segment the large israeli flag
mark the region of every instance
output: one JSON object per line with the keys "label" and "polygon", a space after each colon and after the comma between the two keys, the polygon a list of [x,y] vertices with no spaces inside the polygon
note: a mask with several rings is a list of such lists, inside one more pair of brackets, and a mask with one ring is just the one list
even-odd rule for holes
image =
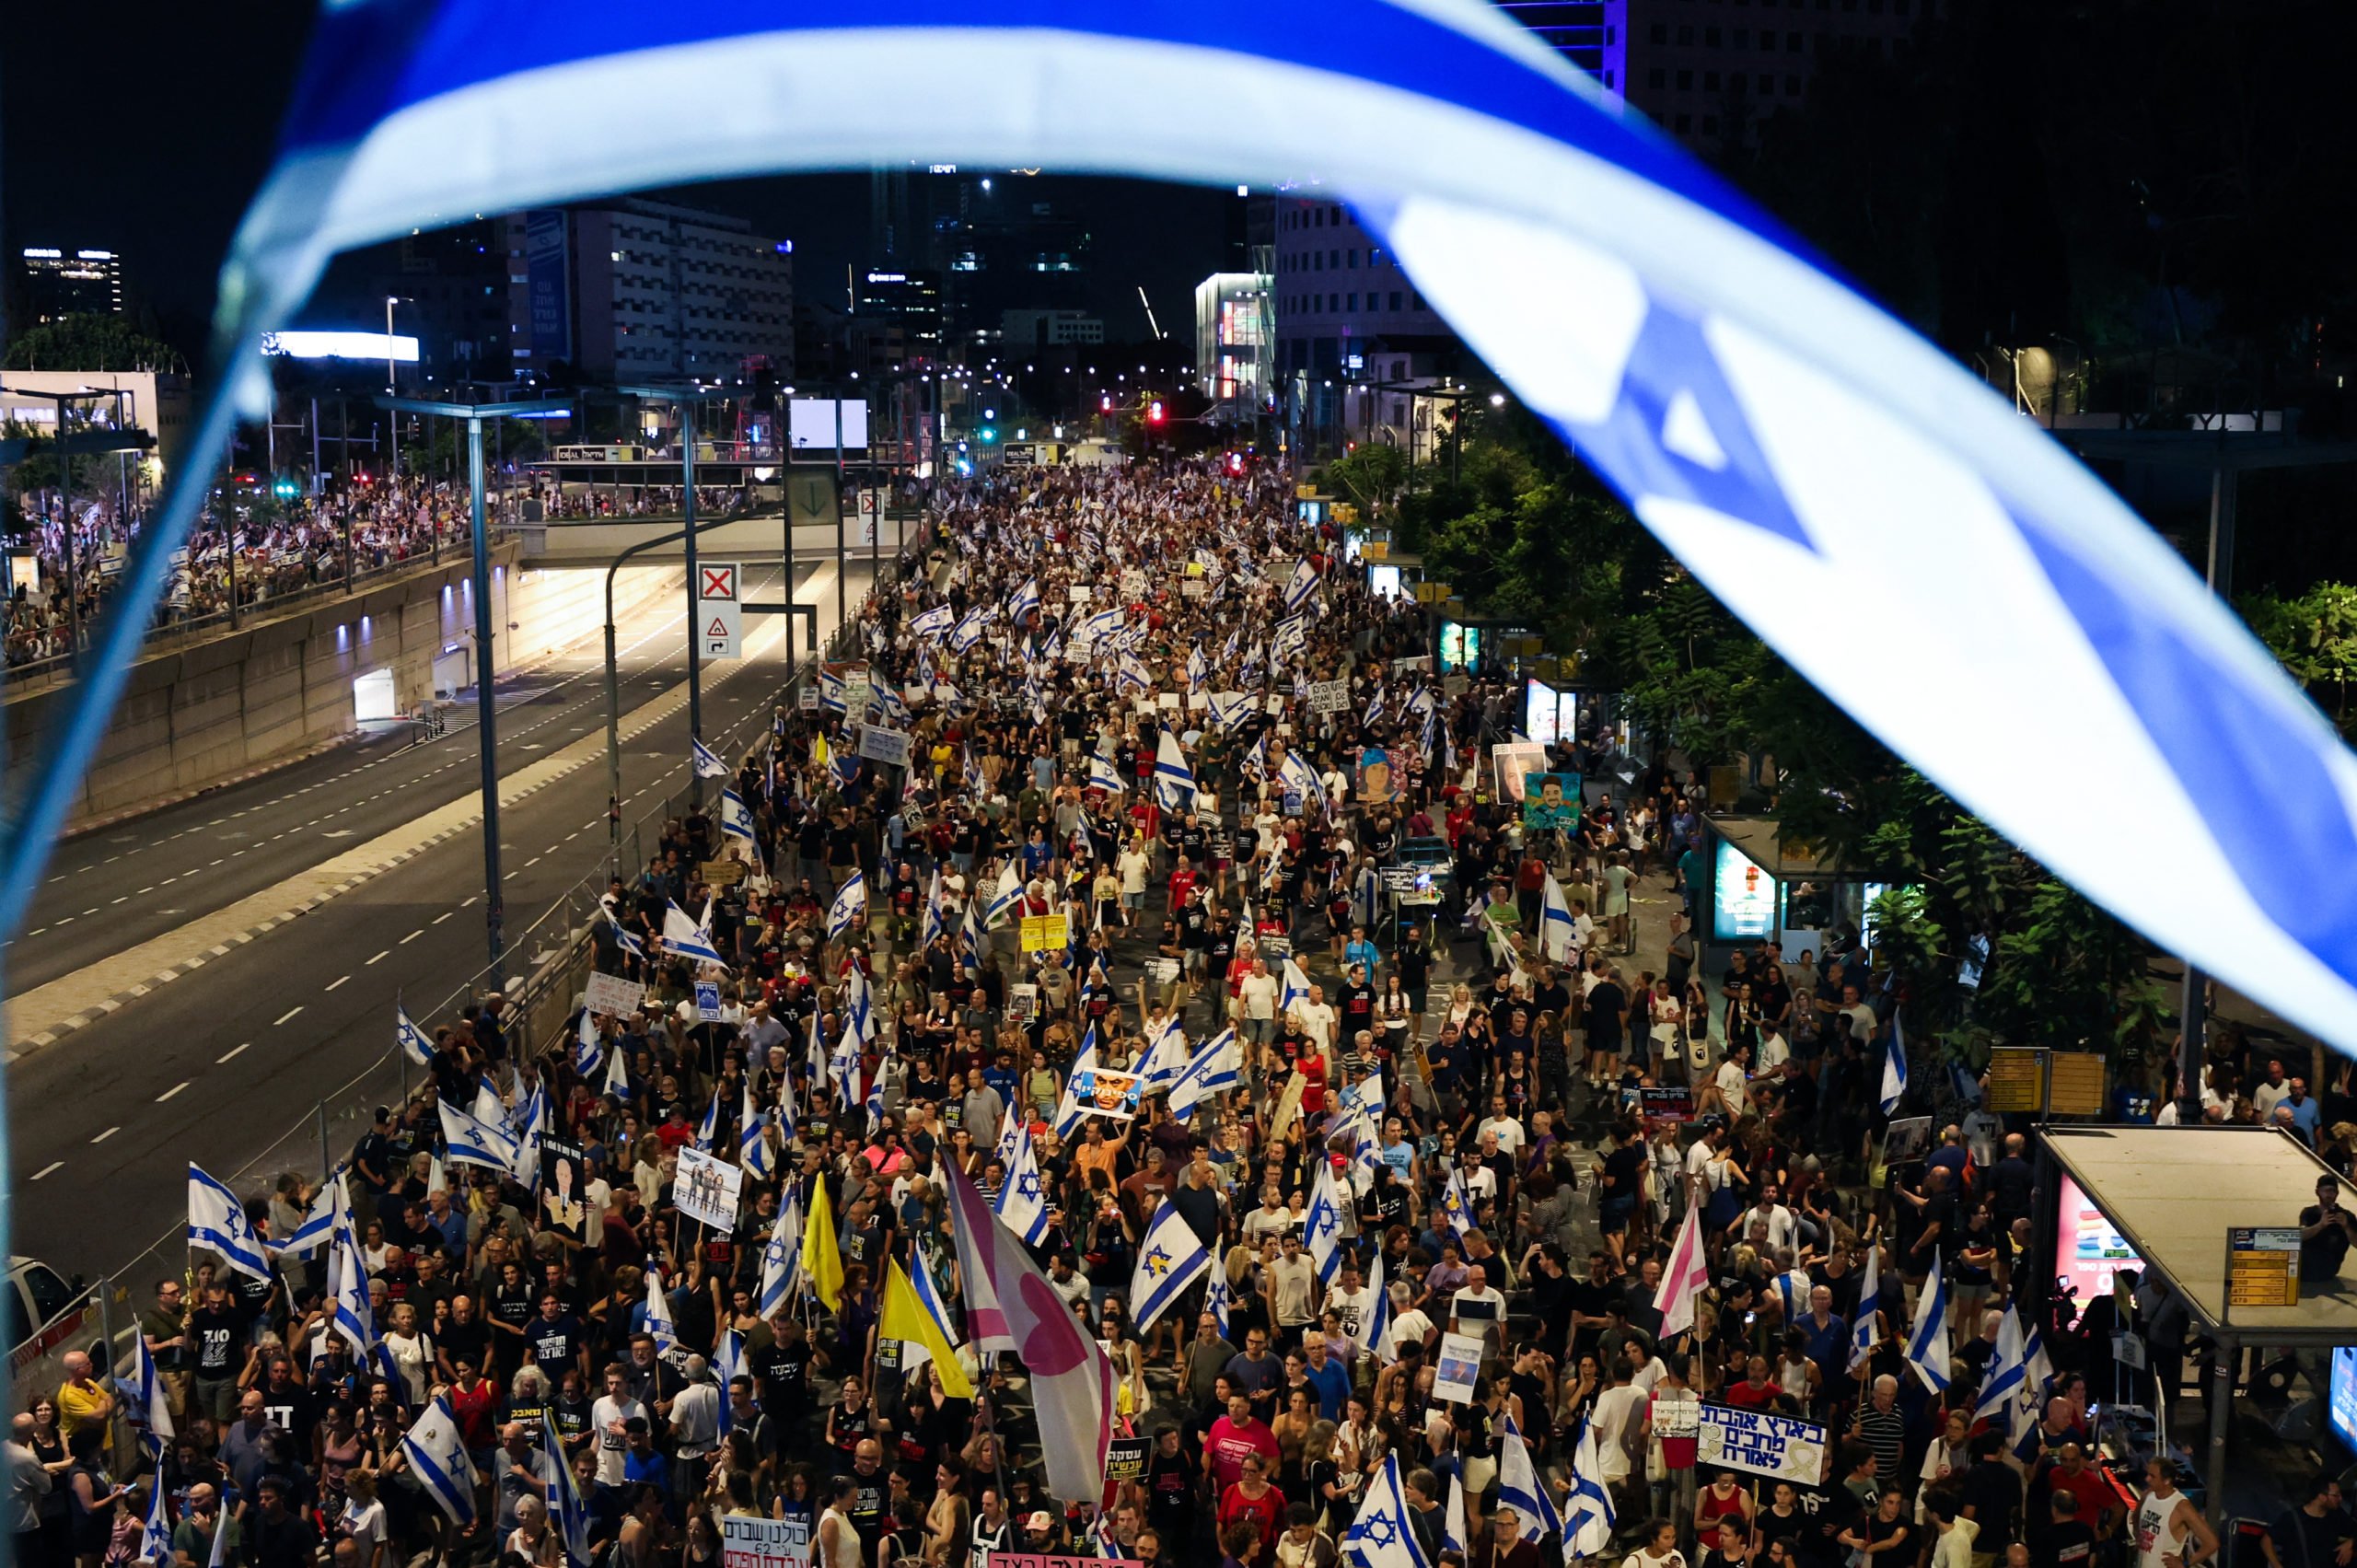
{"label": "large israeli flag", "polygon": [[1416,1535],[1402,1486],[1399,1459],[1396,1453],[1386,1456],[1381,1469],[1369,1479],[1357,1513],[1341,1540],[1342,1557],[1363,1568],[1430,1568]]}
{"label": "large israeli flag", "polygon": [[269,1243],[271,1250],[282,1256],[304,1256],[328,1244],[331,1238],[336,1206],[342,1195],[338,1190],[343,1186],[346,1167],[340,1165],[331,1174],[311,1201],[303,1219],[292,1232]]}
{"label": "large israeli flag", "polygon": [[149,1459],[159,1461],[170,1448],[177,1431],[170,1412],[168,1394],[143,1333],[132,1333],[134,1371],[129,1378],[117,1378],[116,1387],[122,1399],[122,1407]]}
{"label": "large israeli flag", "polygon": [[261,1238],[245,1214],[243,1203],[230,1189],[191,1162],[188,1167],[189,1201],[188,1243],[191,1248],[202,1247],[215,1252],[231,1269],[263,1282],[272,1280],[272,1268]]}
{"label": "large israeli flag", "polygon": [[727,777],[735,771],[699,738],[691,737],[691,767],[694,777],[701,779]]}
{"label": "large israeli flag", "polygon": [[1200,1048],[1172,1086],[1168,1097],[1168,1111],[1175,1121],[1188,1121],[1198,1104],[1240,1082],[1241,1056],[1235,1028],[1231,1026]]}
{"label": "large israeli flag", "polygon": [[2008,1446],[2020,1437],[2031,1418],[2027,1377],[2026,1342],[2017,1305],[2005,1310],[1974,1412],[1974,1423],[1987,1422],[2002,1433]]}
{"label": "large israeli flag", "polygon": [[798,1279],[805,1230],[799,1197],[794,1184],[788,1181],[776,1222],[765,1245],[757,1311],[764,1318],[773,1318],[787,1307]]}
{"label": "large israeli flag", "polygon": [[1562,1535],[1563,1522],[1531,1458],[1528,1443],[1521,1435],[1511,1415],[1506,1417],[1497,1474],[1500,1488],[1499,1506],[1512,1508],[1519,1515],[1526,1534],[1535,1539],[1546,1534]]}
{"label": "large israeli flag", "polygon": [[1139,1249],[1130,1295],[1132,1320],[1136,1330],[1142,1332],[1175,1306],[1211,1266],[1212,1256],[1182,1214],[1166,1198]]}
{"label": "large israeli flag", "polygon": [[[240,413],[259,417],[270,401],[259,342],[292,319],[335,254],[452,221],[714,178],[935,159],[1266,186],[1318,171],[1304,192],[1353,205],[1423,295],[1523,401],[1582,452],[1691,571],[1834,701],[2001,831],[2155,939],[2335,1041],[2357,1044],[2357,758],[2167,545],[2004,398],[1817,265],[1795,240],[1596,83],[1481,0],[1306,0],[1272,10],[1231,0],[921,0],[884,9],[815,0],[702,6],[653,36],[616,0],[374,0],[323,6],[273,168],[246,215],[224,271],[215,331],[227,380],[193,421],[178,482],[138,544],[98,632],[81,691],[44,738],[6,866],[5,916],[22,913]],[[1829,602],[1868,603],[1909,634],[1870,658]],[[2052,789],[2054,775],[2106,777],[2104,792]],[[1187,116],[1139,116],[1137,104],[1188,102]]]}
{"label": "large israeli flag", "polygon": [[430,1069],[436,1049],[434,1040],[412,1020],[397,1002],[396,1016],[396,1038],[400,1048],[413,1064]]}
{"label": "large israeli flag", "polygon": [[1029,617],[1039,610],[1041,602],[1037,578],[1028,580],[1010,599],[1006,613],[1012,624],[1018,628],[1025,626]]}
{"label": "large israeli flag", "polygon": [[1934,1247],[1927,1283],[1919,1296],[1917,1310],[1905,1352],[1906,1362],[1933,1396],[1945,1392],[1950,1383],[1950,1335],[1948,1293],[1939,1249]]}
{"label": "large israeli flag", "polygon": [[1017,1119],[1011,1153],[1001,1154],[1006,1176],[991,1207],[1001,1223],[1028,1244],[1036,1245],[1045,1235],[1048,1224],[1046,1193],[1028,1123]]}
{"label": "large israeli flag", "polygon": [[1317,1169],[1311,1199],[1305,1214],[1305,1242],[1321,1283],[1330,1287],[1338,1276],[1345,1249],[1341,1242],[1345,1200],[1336,1179],[1331,1158],[1320,1147],[1317,1156]]}
{"label": "large israeli flag", "polygon": [[446,1400],[438,1397],[432,1400],[401,1441],[401,1449],[418,1482],[452,1522],[463,1528],[473,1521],[477,1474],[464,1446],[456,1420]]}
{"label": "large israeli flag", "polygon": [[719,824],[724,839],[734,838],[751,845],[757,842],[754,819],[748,804],[734,788],[724,789],[721,796]]}
{"label": "large israeli flag", "polygon": [[1010,918],[1021,904],[1025,889],[1025,883],[1016,860],[1011,856],[1002,865],[983,920],[985,930],[996,931]]}
{"label": "large israeli flag", "polygon": [[691,919],[674,902],[668,902],[664,917],[663,946],[668,950],[691,959],[726,967],[725,961],[717,952],[710,927],[710,911],[708,906],[705,918],[701,923]]}
{"label": "large israeli flag", "polygon": [[867,894],[863,874],[855,870],[832,900],[828,915],[828,934],[830,941],[842,941],[852,934],[856,924],[865,919],[867,907]]}
{"label": "large israeli flag", "polygon": [[1884,1058],[1879,1097],[1879,1104],[1886,1116],[1894,1115],[1905,1098],[1908,1080],[1908,1060],[1898,1014],[1894,1010]]}
{"label": "large israeli flag", "polygon": [[1197,791],[1197,784],[1176,737],[1170,729],[1165,728],[1160,733],[1154,772],[1156,803],[1163,810],[1184,810],[1192,806]]}
{"label": "large israeli flag", "polygon": [[936,640],[946,635],[957,623],[958,618],[954,607],[945,602],[931,608],[914,616],[909,622],[909,631],[918,637]]}
{"label": "large israeli flag", "polygon": [[520,1153],[517,1139],[504,1129],[444,1102],[437,1107],[444,1138],[446,1161],[455,1164],[474,1164],[512,1175],[517,1167]]}

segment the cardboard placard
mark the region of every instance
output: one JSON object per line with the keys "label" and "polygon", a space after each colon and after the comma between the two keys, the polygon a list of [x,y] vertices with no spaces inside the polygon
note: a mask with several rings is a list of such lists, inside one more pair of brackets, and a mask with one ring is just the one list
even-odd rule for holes
{"label": "cardboard placard", "polygon": [[1444,1333],[1434,1365],[1434,1399],[1447,1402],[1469,1404],[1474,1400],[1483,1353],[1483,1341],[1479,1337],[1452,1333]]}
{"label": "cardboard placard", "polygon": [[575,1247],[586,1244],[589,1217],[585,1199],[585,1165],[583,1149],[577,1145],[543,1137],[541,1142],[539,1188],[540,1228]]}
{"label": "cardboard placard", "polygon": [[1321,714],[1339,713],[1346,710],[1349,705],[1349,682],[1345,679],[1311,682],[1308,688],[1308,702],[1311,712]]}
{"label": "cardboard placard", "polygon": [[694,982],[694,1003],[699,1018],[706,1022],[719,1022],[723,1016],[720,990],[717,981],[699,981]]}
{"label": "cardboard placard", "polygon": [[890,765],[906,767],[910,761],[911,740],[907,733],[872,725],[862,725],[858,752],[861,757]]}
{"label": "cardboard placard", "polygon": [[1020,947],[1026,953],[1061,950],[1070,946],[1070,916],[1064,912],[1041,916],[1026,916],[1021,923]]}
{"label": "cardboard placard", "polygon": [[740,1202],[742,1170],[687,1144],[680,1148],[673,1189],[674,1204],[681,1214],[722,1232],[733,1230]]}
{"label": "cardboard placard", "polygon": [[1816,1485],[1820,1479],[1828,1437],[1826,1427],[1771,1412],[1703,1403],[1697,1457],[1701,1466],[1731,1469],[1788,1481],[1804,1486]]}
{"label": "cardboard placard", "polygon": [[587,976],[585,990],[585,1005],[590,1012],[610,1016],[619,1016],[637,1011],[646,992],[644,983],[594,971]]}
{"label": "cardboard placard", "polygon": [[749,869],[743,861],[730,859],[701,863],[697,868],[698,878],[715,888],[735,887],[744,880]]}

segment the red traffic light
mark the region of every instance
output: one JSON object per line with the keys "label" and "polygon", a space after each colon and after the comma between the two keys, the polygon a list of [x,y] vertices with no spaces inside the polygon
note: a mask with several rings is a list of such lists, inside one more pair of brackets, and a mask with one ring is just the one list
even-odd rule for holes
{"label": "red traffic light", "polygon": [[1154,400],[1149,403],[1148,418],[1150,423],[1158,424],[1165,422],[1165,404],[1159,400]]}

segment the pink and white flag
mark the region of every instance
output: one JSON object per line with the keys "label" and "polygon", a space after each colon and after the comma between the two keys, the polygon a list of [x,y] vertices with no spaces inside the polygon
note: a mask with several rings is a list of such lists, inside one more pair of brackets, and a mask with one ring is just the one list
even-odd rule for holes
{"label": "pink and white flag", "polygon": [[1689,1206],[1664,1270],[1656,1305],[1662,1318],[1658,1338],[1666,1340],[1694,1327],[1694,1303],[1709,1283],[1709,1261],[1701,1227],[1699,1207]]}
{"label": "pink and white flag", "polygon": [[1044,1454],[1049,1493],[1064,1502],[1100,1501],[1104,1496],[1106,1458],[1113,1424],[1115,1382],[1111,1364],[1009,1229],[998,1221],[977,1189],[956,1168],[945,1166],[957,1252],[963,1279],[968,1329],[978,1350],[1013,1352],[1028,1372]]}

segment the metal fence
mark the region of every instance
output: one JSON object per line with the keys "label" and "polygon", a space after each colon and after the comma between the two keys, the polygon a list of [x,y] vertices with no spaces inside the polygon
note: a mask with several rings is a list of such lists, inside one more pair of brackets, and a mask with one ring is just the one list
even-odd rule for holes
{"label": "metal fence", "polygon": [[[609,883],[610,863],[590,870],[510,939],[504,983],[488,965],[435,1002],[403,998],[405,1010],[426,1029],[496,990],[508,998],[511,1040],[518,1052],[532,1054],[556,1041],[572,1016],[590,964],[590,938]],[[392,1041],[391,1019],[386,1018],[377,1039],[384,1041],[368,1063],[316,1102],[311,1113],[278,1132],[234,1171],[212,1173],[246,1197],[258,1197],[289,1175],[314,1188],[366,1132],[377,1106],[406,1106],[426,1087],[423,1076]],[[110,1346],[119,1372],[128,1367],[129,1336],[160,1279],[186,1279],[192,1266],[184,1225],[175,1225],[90,1285],[77,1309],[90,1320],[11,1370],[18,1405],[63,1381],[59,1361],[68,1350]],[[692,781],[628,824],[613,848],[623,867],[644,866],[670,820],[685,815],[697,794]],[[923,527],[871,592],[896,591],[910,569],[923,563],[935,537],[932,527]],[[792,706],[815,675],[816,658],[797,659],[772,700]],[[857,613],[827,641],[821,657],[836,658],[857,641]],[[765,725],[751,738],[723,751],[723,755],[748,755],[766,732]]]}

